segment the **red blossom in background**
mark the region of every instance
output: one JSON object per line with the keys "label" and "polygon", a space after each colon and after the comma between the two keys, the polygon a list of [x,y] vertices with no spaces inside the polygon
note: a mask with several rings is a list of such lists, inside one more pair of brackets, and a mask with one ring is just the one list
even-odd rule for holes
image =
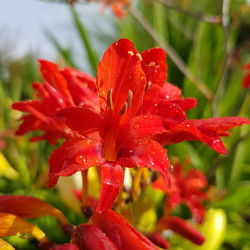
{"label": "red blossom in background", "polygon": [[40,130],[44,132],[44,135],[38,137],[32,138],[32,141],[47,140],[52,144],[57,143],[57,140],[61,138],[68,138],[77,137],[66,125],[55,116],[58,111],[68,107],[79,106],[90,107],[95,110],[99,108],[98,101],[95,91],[95,79],[88,75],[74,69],[66,68],[60,71],[56,64],[44,60],[40,60],[40,70],[44,80],[44,84],[37,82],[33,83],[33,88],[36,92],[36,96],[39,100],[33,100],[17,102],[12,105],[13,108],[20,111],[28,113],[21,118],[23,122],[15,134],[22,135],[33,130]]}
{"label": "red blossom in background", "polygon": [[243,67],[243,69],[247,71],[247,73],[243,78],[242,83],[242,87],[245,88],[250,88],[250,62],[249,64],[245,64]]}
{"label": "red blossom in background", "polygon": [[206,194],[203,190],[207,187],[207,182],[206,177],[200,170],[194,169],[188,170],[185,174],[183,171],[183,166],[178,163],[173,166],[173,174],[171,174],[171,186],[169,187],[165,184],[161,177],[156,181],[152,184],[154,188],[160,189],[161,190],[168,195],[166,201],[166,205],[165,209],[167,214],[171,214],[172,210],[182,203],[186,204],[190,210],[194,218],[198,223],[202,223],[205,213],[205,208],[202,203],[203,200],[207,200]]}

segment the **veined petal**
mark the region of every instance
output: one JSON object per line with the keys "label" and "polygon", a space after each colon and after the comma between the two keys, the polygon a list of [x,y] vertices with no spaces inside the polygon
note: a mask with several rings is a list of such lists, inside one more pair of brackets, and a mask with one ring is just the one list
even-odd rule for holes
{"label": "veined petal", "polygon": [[0,213],[0,222],[1,220],[0,227],[0,237],[4,237],[9,236],[20,234],[25,234],[27,233],[31,235],[39,241],[44,242],[49,241],[44,233],[44,232],[34,225],[13,214],[5,213]]}
{"label": "veined petal", "polygon": [[195,228],[190,224],[184,220],[176,216],[170,216],[166,218],[162,218],[159,222],[159,224],[164,230],[164,227],[170,229],[187,239],[194,243],[194,244],[201,245],[205,242],[205,239],[203,235]]}
{"label": "veined petal", "polygon": [[91,221],[105,233],[115,244],[119,250],[126,250],[130,249],[137,250],[155,250],[158,248],[154,244],[141,234],[134,229],[122,216],[111,210],[107,210],[106,212],[100,213],[96,213],[92,216]]}
{"label": "veined petal", "polygon": [[102,145],[100,140],[94,139],[73,139],[64,142],[61,147],[57,148],[51,155],[49,162],[50,166],[49,173],[49,186],[52,187],[56,185],[59,176],[68,176],[73,174],[81,170],[85,170],[90,167],[99,165],[105,161],[102,155]]}
{"label": "veined petal", "polygon": [[118,249],[108,236],[97,227],[94,225],[86,224],[82,224],[78,226],[77,227],[74,233],[74,237],[73,242],[74,242],[78,245],[80,249],[93,250],[99,250],[97,249],[104,250],[118,250]]}
{"label": "veined petal", "polygon": [[133,43],[126,39],[120,39],[120,40],[112,44],[104,54],[102,59],[98,66],[98,75],[97,79],[98,91],[100,98],[102,109],[111,108],[115,114],[119,114],[123,109],[126,102],[127,104],[127,108],[126,112],[122,117],[123,120],[127,120],[135,115],[142,104],[146,81],[146,78],[141,65],[141,56],[134,48]]}
{"label": "veined petal", "polygon": [[100,129],[103,125],[103,121],[100,116],[96,113],[89,109],[77,107],[73,107],[71,108],[67,108],[62,110],[57,113],[57,117],[61,120],[70,128],[80,134],[85,135],[90,132],[92,132]]}
{"label": "veined petal", "polygon": [[0,249],[3,248],[1,249],[8,250],[15,250],[14,247],[13,247],[7,242],[1,239],[0,240]]}
{"label": "veined petal", "polygon": [[68,221],[66,218],[62,213],[61,211],[50,205],[44,201],[34,197],[28,196],[18,195],[20,196],[14,195],[0,195],[0,213],[9,213],[17,215],[24,218],[34,218],[43,216],[48,215],[52,216],[58,219],[62,225],[66,225],[70,223]]}
{"label": "veined petal", "polygon": [[143,139],[139,140],[136,140],[132,142],[121,152],[119,162],[122,166],[127,167],[147,167],[159,172],[162,174],[167,184],[171,183],[170,182],[169,175],[169,165],[170,163],[167,156],[167,151],[160,144],[155,141],[147,139]]}
{"label": "veined petal", "polygon": [[101,165],[101,167],[102,185],[100,199],[99,197],[98,203],[96,209],[97,212],[101,212],[105,211],[110,208],[111,208],[117,197],[123,184],[124,178],[124,172],[123,168],[119,165],[114,163],[105,163]]}
{"label": "veined petal", "polygon": [[160,86],[164,85],[165,81],[166,81],[167,73],[166,54],[164,50],[160,48],[152,48],[141,53],[142,59],[142,67],[146,75],[147,81],[151,81],[151,84],[156,84]]}

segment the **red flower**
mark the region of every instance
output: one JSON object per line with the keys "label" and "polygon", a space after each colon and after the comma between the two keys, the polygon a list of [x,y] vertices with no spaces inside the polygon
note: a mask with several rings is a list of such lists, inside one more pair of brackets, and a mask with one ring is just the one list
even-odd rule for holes
{"label": "red flower", "polygon": [[186,221],[176,216],[170,216],[162,218],[161,218],[158,223],[158,228],[160,228],[164,230],[166,229],[170,229],[176,233],[189,240],[195,244],[197,245],[201,245],[205,242],[205,238],[199,231]]}
{"label": "red flower", "polygon": [[207,199],[207,198],[203,190],[207,185],[206,176],[200,171],[196,169],[190,170],[184,174],[182,170],[182,166],[179,164],[175,164],[174,167],[173,173],[171,176],[171,187],[168,187],[161,178],[153,183],[153,187],[161,190],[168,195],[166,202],[166,208],[167,214],[170,214],[173,209],[182,203],[186,204],[190,210],[193,216],[198,223],[202,223],[205,213],[205,209],[201,201]]}
{"label": "red flower", "polygon": [[242,87],[245,88],[250,88],[250,62],[249,64],[245,64],[243,68],[243,69],[248,71],[248,72],[243,78],[242,83]]}
{"label": "red flower", "polygon": [[137,231],[120,215],[112,210],[110,209],[103,213],[96,213],[91,217],[91,222],[104,232],[108,238],[112,241],[119,250],[124,250],[131,249],[138,250],[142,249],[149,250],[156,250],[157,248],[153,243],[144,236]]}
{"label": "red flower", "polygon": [[[97,207],[97,211],[102,211],[112,206],[115,199],[123,182],[123,167],[148,167],[161,173],[167,181],[168,177],[168,170],[169,162],[166,155],[166,151],[160,144],[150,139],[153,135],[164,132],[161,118],[153,114],[142,114],[142,108],[144,93],[150,79],[154,85],[157,80],[157,71],[160,80],[164,83],[166,75],[166,69],[165,54],[163,50],[159,49],[152,49],[141,54],[136,51],[132,43],[126,39],[122,39],[112,45],[105,53],[98,67],[97,78],[97,86],[100,103],[100,112],[89,108],[76,107],[64,109],[57,113],[57,117],[61,119],[72,131],[82,136],[81,138],[67,140],[63,145],[52,153],[50,160],[50,187],[55,185],[59,176],[67,176],[81,170],[85,170],[92,166],[100,166],[102,177],[102,189],[100,198]],[[144,65],[148,59],[155,59],[158,63],[148,68]],[[164,66],[158,69],[160,65]]]}
{"label": "red flower", "polygon": [[148,167],[161,173],[167,181],[168,177],[168,168],[169,162],[166,155],[166,151],[159,143],[166,145],[187,140],[198,140],[207,144],[215,150],[221,153],[227,153],[220,137],[229,135],[228,129],[250,122],[246,118],[230,117],[199,120],[188,120],[185,112],[196,105],[196,100],[192,98],[182,98],[180,89],[171,84],[165,84],[167,67],[165,51],[158,48],[148,50],[140,54],[135,50],[133,44],[124,38],[111,45],[105,53],[98,67],[96,85],[91,77],[72,69],[59,70],[55,64],[42,61],[41,66],[41,71],[45,80],[45,84],[34,84],[42,100],[14,103],[13,108],[31,113],[23,117],[24,121],[17,133],[22,134],[28,131],[36,129],[45,131],[45,135],[34,139],[46,139],[53,143],[59,138],[68,139],[61,147],[55,150],[50,159],[50,178],[49,183],[51,187],[55,185],[59,176],[67,176],[81,170],[85,170],[92,166],[100,166],[102,177],[102,187],[101,196],[96,210],[102,211],[110,207],[113,203],[123,182],[123,167]]}
{"label": "red flower", "polygon": [[44,139],[47,140],[51,143],[56,143],[58,138],[68,138],[77,137],[66,125],[55,116],[58,111],[68,107],[79,106],[90,107],[95,110],[98,110],[99,106],[95,88],[95,79],[88,75],[74,69],[66,68],[60,71],[56,64],[44,60],[40,60],[40,69],[45,82],[42,84],[36,82],[32,84],[37,93],[37,97],[41,100],[34,100],[17,102],[12,105],[13,108],[20,111],[29,113],[21,118],[23,122],[16,133],[18,135],[22,135],[33,130],[41,130],[45,132],[44,135],[32,138],[32,141],[36,141]]}

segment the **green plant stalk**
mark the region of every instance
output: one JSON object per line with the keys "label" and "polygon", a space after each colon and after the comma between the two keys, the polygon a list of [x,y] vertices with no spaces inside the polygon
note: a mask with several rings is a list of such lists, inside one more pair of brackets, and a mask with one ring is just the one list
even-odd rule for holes
{"label": "green plant stalk", "polygon": [[79,35],[82,42],[82,44],[86,50],[90,66],[91,66],[92,74],[95,75],[96,73],[98,60],[96,55],[91,45],[91,43],[88,37],[88,33],[81,21],[75,8],[71,6],[70,8],[74,23]]}

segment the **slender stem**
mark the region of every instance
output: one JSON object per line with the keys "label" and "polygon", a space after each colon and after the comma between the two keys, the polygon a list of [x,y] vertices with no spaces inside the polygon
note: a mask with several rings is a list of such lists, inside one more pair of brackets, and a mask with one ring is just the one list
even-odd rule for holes
{"label": "slender stem", "polygon": [[169,8],[182,14],[190,17],[197,20],[214,24],[221,24],[222,22],[222,18],[219,16],[210,16],[204,15],[200,13],[194,12],[190,12],[181,8],[180,8],[173,3],[172,1],[168,0],[154,0]]}
{"label": "slender stem", "polygon": [[88,201],[88,170],[83,170],[82,172],[81,170],[82,178],[82,207],[85,207],[87,205]]}
{"label": "slender stem", "polygon": [[140,169],[137,169],[133,182],[132,190],[131,195],[132,195],[132,199],[135,200],[138,195],[140,191],[140,187],[141,179],[143,171],[143,168],[138,168]]}
{"label": "slender stem", "polygon": [[150,23],[146,20],[142,13],[134,9],[130,8],[128,10],[131,15],[135,18],[148,33],[157,43],[157,44],[165,50],[166,50],[169,56],[179,69],[198,90],[210,101],[212,100],[213,96],[211,92],[206,86],[205,84],[196,79],[196,78],[189,70],[184,62],[174,49],[165,41],[162,40],[158,34],[154,29]]}
{"label": "slender stem", "polygon": [[231,60],[232,48],[229,38],[230,18],[230,0],[222,0],[222,23],[224,35],[224,46],[225,56],[223,64],[224,65],[223,70],[224,68],[221,79],[218,85],[213,99],[212,106],[213,116],[217,116],[218,111],[217,108],[219,100],[220,100],[223,93],[227,77],[229,72],[230,64]]}

